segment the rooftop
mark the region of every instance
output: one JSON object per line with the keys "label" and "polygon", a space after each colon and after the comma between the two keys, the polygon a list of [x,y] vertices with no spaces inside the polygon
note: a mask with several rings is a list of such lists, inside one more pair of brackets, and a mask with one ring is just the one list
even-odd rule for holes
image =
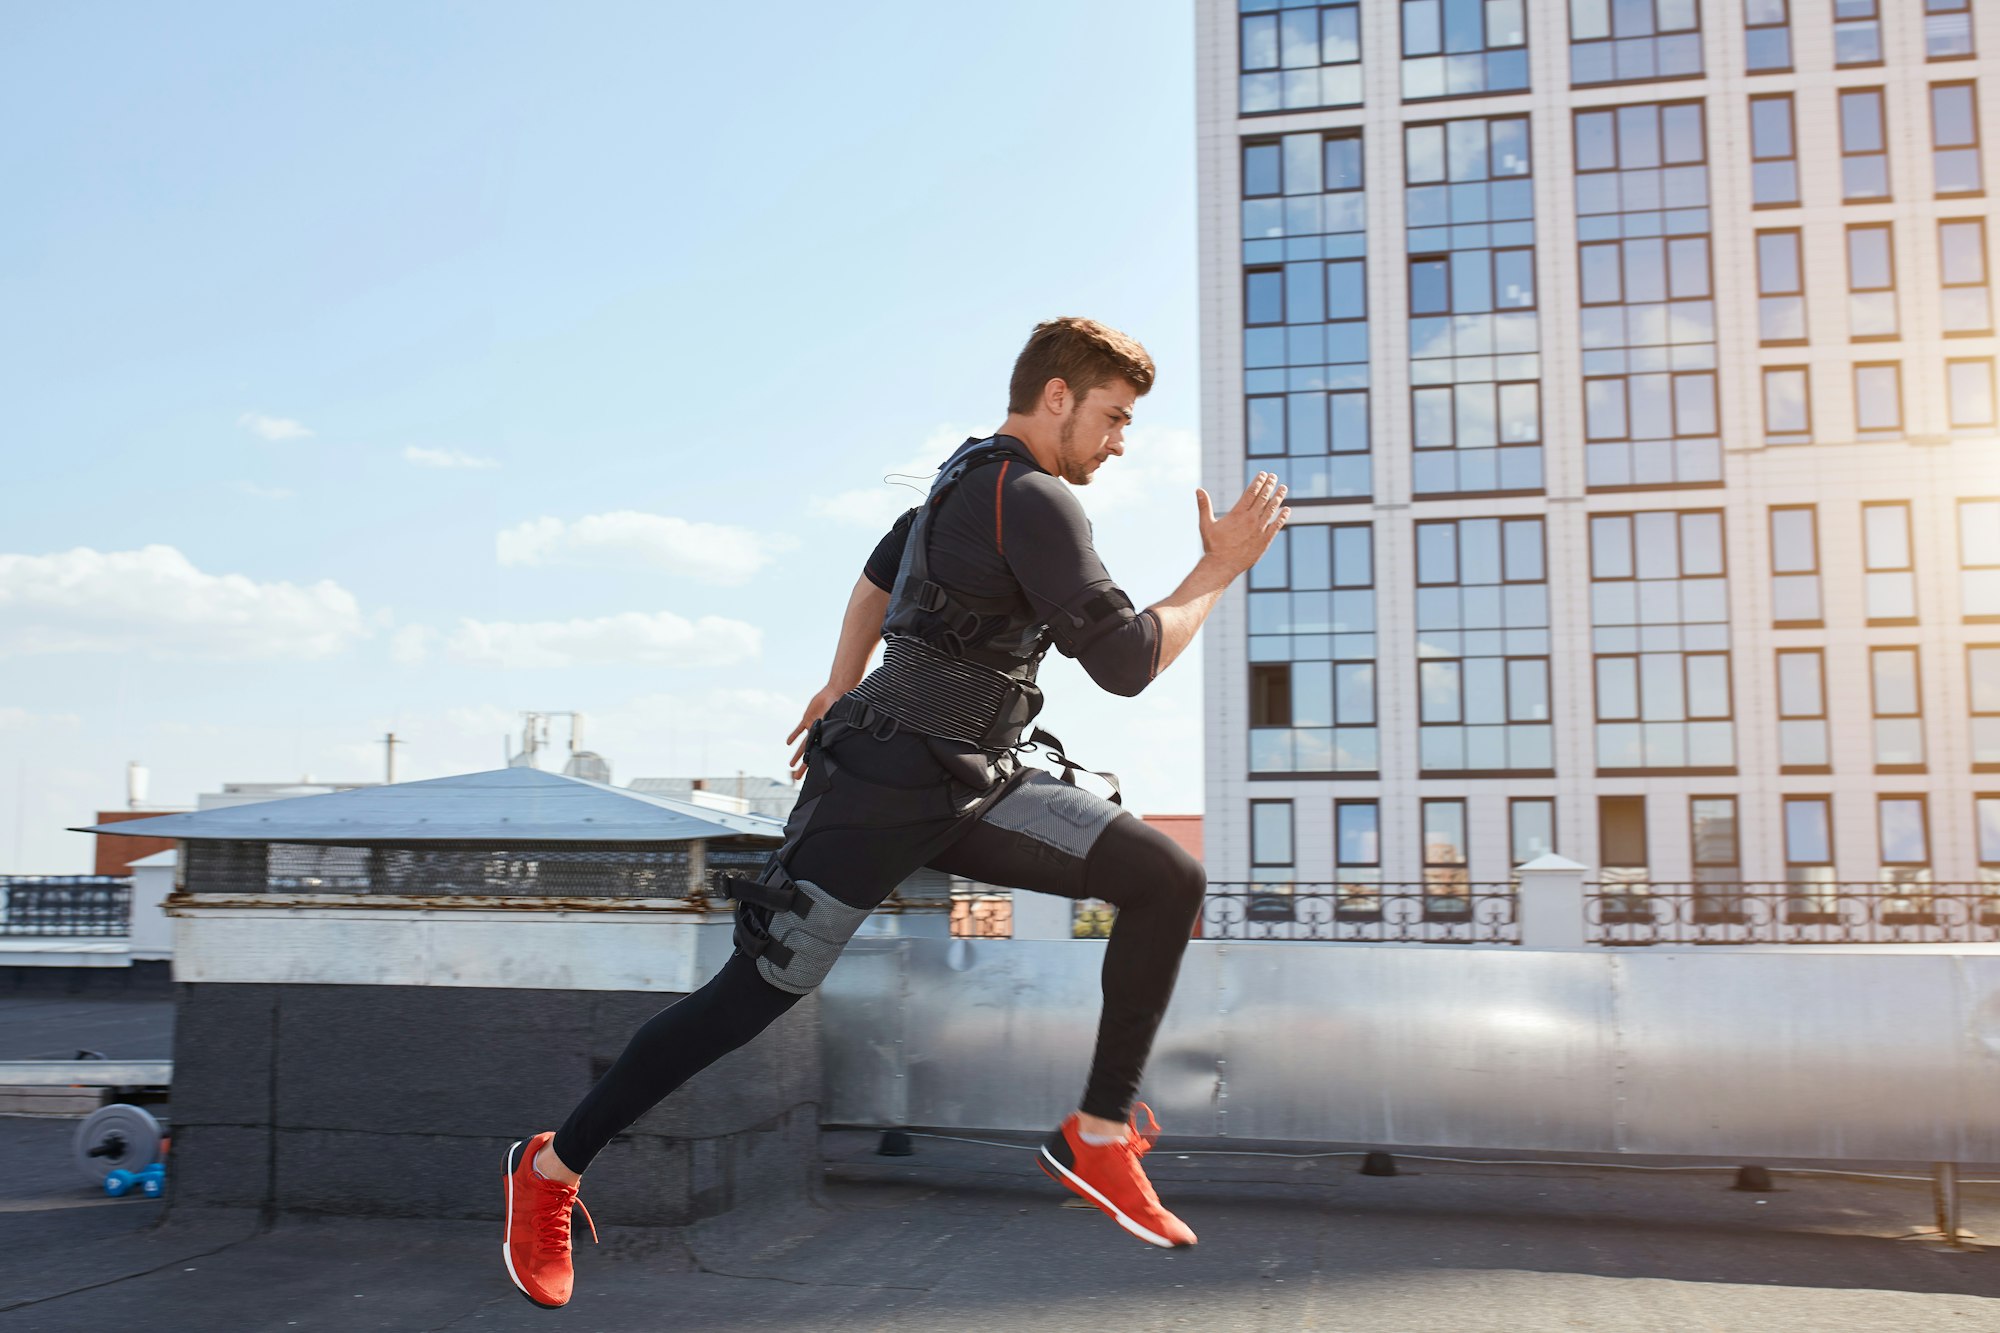
{"label": "rooftop", "polygon": [[[0,1208],[0,1313],[39,1333],[96,1333],[105,1328],[530,1329],[563,1319],[601,1330],[687,1329],[1148,1330],[1169,1328],[1474,1333],[1867,1331],[2000,1327],[2000,1269],[1991,1253],[1952,1251],[1906,1237],[1930,1218],[1928,1185],[1912,1181],[1781,1175],[1774,1191],[1734,1192],[1725,1173],[1405,1159],[1396,1178],[1357,1175],[1353,1157],[1204,1156],[1218,1141],[1169,1140],[1147,1160],[1161,1193],[1203,1237],[1197,1249],[1165,1253],[1132,1241],[1092,1210],[1076,1209],[1034,1168],[1025,1136],[918,1137],[914,1157],[879,1158],[870,1131],[827,1131],[824,1199],[673,1230],[633,1229],[600,1215],[601,1245],[582,1244],[576,1302],[564,1316],[529,1308],[503,1279],[488,1222],[387,1221],[174,1211],[160,1201],[95,1195],[70,1164],[74,1120],[0,1117],[0,1159],[10,1162],[9,1191]],[[112,1057],[156,1055],[165,1002],[0,998],[0,1031],[37,1028],[13,1058],[71,1045],[85,1036]],[[1968,1187],[1965,1224],[1979,1234],[2000,1236],[2000,1190]]]}

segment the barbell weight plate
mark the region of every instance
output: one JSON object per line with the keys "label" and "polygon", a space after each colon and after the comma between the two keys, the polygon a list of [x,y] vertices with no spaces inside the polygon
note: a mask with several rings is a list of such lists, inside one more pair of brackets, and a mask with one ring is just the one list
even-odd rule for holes
{"label": "barbell weight plate", "polygon": [[[135,1173],[158,1160],[162,1133],[158,1120],[144,1108],[127,1104],[113,1104],[99,1109],[86,1118],[79,1127],[73,1142],[74,1161],[87,1179],[100,1184],[113,1170],[121,1168]],[[91,1149],[113,1147],[120,1150],[92,1156]]]}

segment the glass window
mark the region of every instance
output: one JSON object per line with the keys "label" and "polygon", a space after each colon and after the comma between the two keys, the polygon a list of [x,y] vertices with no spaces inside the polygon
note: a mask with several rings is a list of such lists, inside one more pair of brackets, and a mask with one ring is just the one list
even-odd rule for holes
{"label": "glass window", "polygon": [[1757,235],[1760,340],[1766,344],[1787,344],[1804,342],[1807,336],[1800,232],[1796,229],[1761,231]]}
{"label": "glass window", "polygon": [[1697,76],[1703,71],[1697,4],[1689,0],[1571,0],[1571,81],[1573,86]]}
{"label": "glass window", "polygon": [[1423,831],[1423,866],[1427,891],[1434,894],[1440,889],[1462,889],[1469,880],[1466,834],[1466,803],[1461,799],[1425,799],[1421,804]]}
{"label": "glass window", "polygon": [[1969,58],[1975,54],[1971,15],[1970,0],[1925,0],[1925,34],[1927,59],[1937,61]]}
{"label": "glass window", "polygon": [[1342,800],[1335,801],[1335,849],[1336,879],[1343,884],[1380,882],[1379,809],[1376,800]]}
{"label": "glass window", "polygon": [[1629,104],[1612,111],[1579,111],[1574,118],[1577,146],[1578,267],[1583,277],[1582,337],[1586,411],[1586,482],[1593,489],[1713,485],[1721,480],[1721,444],[1716,430],[1715,329],[1703,110],[1700,103]]}
{"label": "glass window", "polygon": [[1992,360],[1983,358],[1948,360],[1947,377],[1950,423],[1953,428],[1992,427],[1995,423]]}
{"label": "glass window", "polygon": [[1943,328],[1947,335],[1984,335],[1992,331],[1987,274],[1984,219],[1957,219],[1941,221],[1938,230]]}
{"label": "glass window", "polygon": [[1882,200],[1890,197],[1883,119],[1883,95],[1881,89],[1842,90],[1839,96],[1839,109],[1842,135],[1843,199],[1849,202]]}
{"label": "glass window", "polygon": [[2000,645],[1972,645],[1967,648],[1968,689],[1973,763],[1977,771],[2000,771]]}
{"label": "glass window", "polygon": [[1537,299],[1534,260],[1534,220],[1527,123],[1524,117],[1496,117],[1407,126],[1406,131],[1406,214],[1411,312],[1408,336],[1415,426],[1412,465],[1415,491],[1425,495],[1540,491],[1542,484]]}
{"label": "glass window", "polygon": [[1824,770],[1830,764],[1825,703],[1823,651],[1817,648],[1780,650],[1777,655],[1779,706],[1780,755],[1782,770],[1787,772]]}
{"label": "glass window", "polygon": [[1257,866],[1290,866],[1294,864],[1293,836],[1293,806],[1290,800],[1254,800],[1250,802],[1251,823],[1252,865]]}
{"label": "glass window", "polygon": [[1529,84],[1524,0],[1401,0],[1403,97],[1412,100],[1526,89]]}
{"label": "glass window", "polygon": [[1792,68],[1791,34],[1789,21],[1788,0],[1745,0],[1746,72],[1761,73],[1786,71]]}
{"label": "glass window", "polygon": [[1966,621],[1983,622],[2000,620],[2000,499],[1963,499],[1958,504],[1962,615]]}
{"label": "glass window", "polygon": [[1929,860],[1925,798],[1921,795],[1884,795],[1878,797],[1878,828],[1884,884],[1927,883],[1929,879]]}
{"label": "glass window", "polygon": [[1975,821],[1977,829],[1979,856],[1982,868],[1982,879],[1990,886],[2000,879],[2000,796],[1981,794],[1975,798]]}
{"label": "glass window", "polygon": [[1736,799],[1732,796],[1691,797],[1690,804],[1691,860],[1697,885],[1714,884],[1731,884],[1740,881],[1740,856]]}
{"label": "glass window", "polygon": [[1876,647],[1870,650],[1875,756],[1878,769],[1910,770],[1920,768],[1925,761],[1918,679],[1917,649]]}
{"label": "glass window", "polygon": [[1863,510],[1866,614],[1870,623],[1911,623],[1915,620],[1914,579],[1910,540],[1909,506],[1907,502],[1864,503]]}
{"label": "glass window", "polygon": [[1358,105],[1362,100],[1359,36],[1359,8],[1356,0],[1336,0],[1332,3],[1288,5],[1277,12],[1245,13],[1240,19],[1239,112],[1245,115],[1316,107]]}
{"label": "glass window", "polygon": [[[1368,320],[1364,302],[1365,212],[1359,137],[1346,132],[1304,132],[1246,142],[1243,148],[1244,374],[1248,473],[1270,467],[1284,475],[1292,501],[1365,499],[1373,490],[1368,421]],[[1285,456],[1282,467],[1264,460]]]}
{"label": "glass window", "polygon": [[1763,374],[1766,437],[1772,443],[1804,443],[1811,439],[1808,379],[1807,367],[1765,367]]}
{"label": "glass window", "polygon": [[1834,15],[1835,65],[1841,67],[1882,63],[1881,24],[1877,0],[1834,0]]}
{"label": "glass window", "polygon": [[1982,188],[1975,86],[1969,83],[1934,84],[1931,89],[1931,110],[1935,191],[1938,196],[1977,194]]}
{"label": "glass window", "polygon": [[1299,524],[1283,530],[1252,572],[1248,599],[1251,684],[1250,768],[1253,773],[1373,772],[1376,767],[1374,590],[1368,525]]}
{"label": "glass window", "polygon": [[1416,524],[1420,764],[1426,773],[1503,770],[1551,771],[1553,764],[1548,665],[1549,627],[1542,518],[1430,520]]}
{"label": "glass window", "polygon": [[1668,769],[1727,771],[1734,766],[1727,593],[1720,514],[1714,511],[1654,511],[1624,515],[1592,516],[1592,635],[1596,656],[1598,765],[1603,773]]}
{"label": "glass window", "polygon": [[1773,618],[1776,625],[1793,627],[1818,625],[1822,618],[1815,507],[1809,506],[1781,506],[1770,509],[1773,581]]}
{"label": "glass window", "polygon": [[1857,430],[1863,432],[1893,432],[1902,430],[1899,362],[1859,363],[1854,368],[1854,380]]}
{"label": "glass window", "polygon": [[1510,839],[1510,861],[1515,868],[1556,851],[1555,824],[1555,802],[1553,798],[1534,797],[1518,798],[1509,801]]}
{"label": "glass window", "polygon": [[[1834,878],[1830,826],[1830,798],[1823,796],[1787,796],[1783,802],[1783,820],[1788,882],[1796,886],[1830,884]],[[1793,911],[1798,910],[1797,900],[1793,900]]]}
{"label": "glass window", "polygon": [[1600,869],[1607,882],[1644,883],[1649,864],[1644,796],[1599,796],[1599,835]]}
{"label": "glass window", "polygon": [[1891,227],[1887,223],[1850,226],[1847,230],[1850,334],[1857,341],[1892,338],[1898,334],[1898,322]]}
{"label": "glass window", "polygon": [[1752,171],[1753,205],[1760,207],[1795,205],[1799,202],[1796,150],[1793,129],[1793,97],[1789,94],[1751,97]]}

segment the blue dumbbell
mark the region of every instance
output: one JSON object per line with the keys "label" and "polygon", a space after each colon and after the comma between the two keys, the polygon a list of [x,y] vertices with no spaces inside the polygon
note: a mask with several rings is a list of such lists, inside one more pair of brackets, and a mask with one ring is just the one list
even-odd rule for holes
{"label": "blue dumbbell", "polygon": [[159,1198],[165,1191],[165,1173],[163,1164],[154,1163],[139,1174],[139,1185],[144,1196],[148,1198]]}
{"label": "blue dumbbell", "polygon": [[103,1186],[105,1193],[112,1198],[121,1197],[127,1193],[140,1178],[134,1173],[123,1169],[114,1169],[105,1176]]}

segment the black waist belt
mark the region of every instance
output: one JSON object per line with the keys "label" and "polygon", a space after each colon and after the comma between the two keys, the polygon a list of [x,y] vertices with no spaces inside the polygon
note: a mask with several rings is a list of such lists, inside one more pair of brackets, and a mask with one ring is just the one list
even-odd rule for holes
{"label": "black waist belt", "polygon": [[915,638],[894,634],[886,640],[882,662],[852,690],[852,695],[905,728],[926,735],[965,742],[990,751],[1015,747],[1043,704],[1040,689],[1030,680],[1018,679],[947,654]]}

